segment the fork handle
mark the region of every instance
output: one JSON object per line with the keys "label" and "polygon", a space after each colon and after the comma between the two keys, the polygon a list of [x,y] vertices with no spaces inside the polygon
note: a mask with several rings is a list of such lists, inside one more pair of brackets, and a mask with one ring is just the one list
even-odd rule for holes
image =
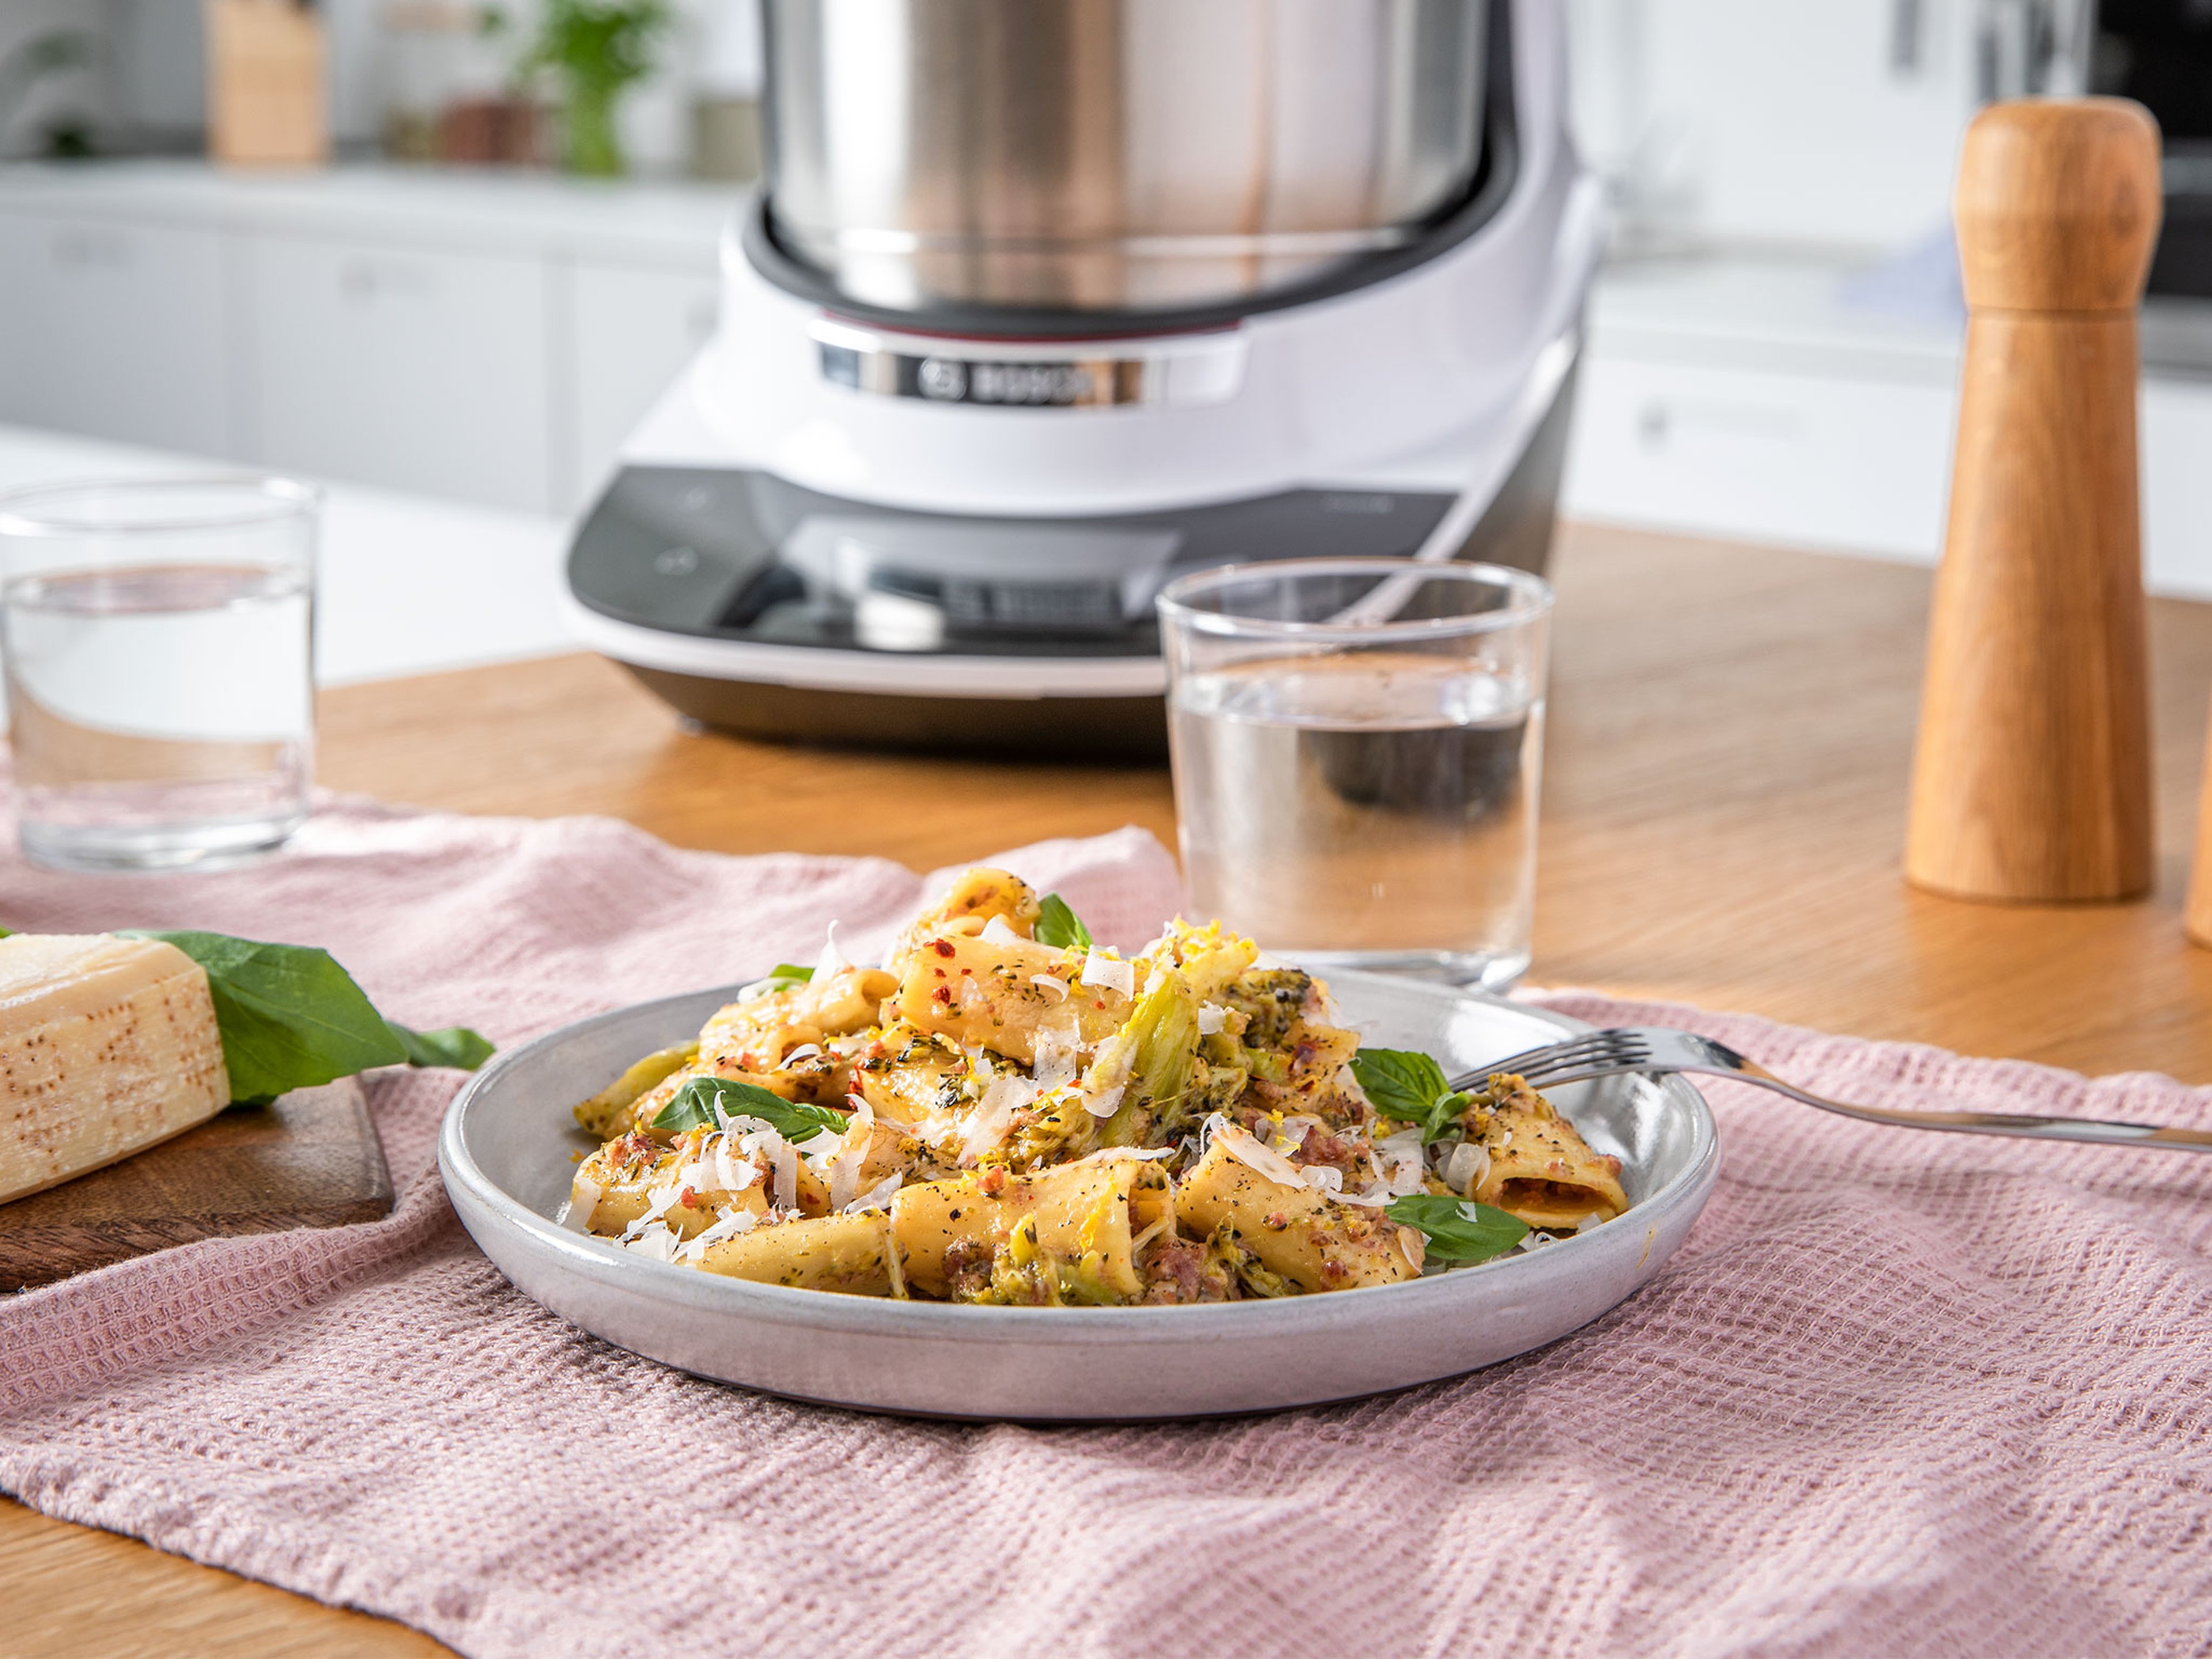
{"label": "fork handle", "polygon": [[2045,1139],[2166,1147],[2212,1152],[2212,1131],[2128,1122],[1996,1113],[1915,1111],[1871,1107],[1830,1099],[1798,1087],[1746,1058],[1736,1066],[1686,1066],[1682,1069],[1752,1082],[1813,1107],[1865,1121],[1904,1127]]}

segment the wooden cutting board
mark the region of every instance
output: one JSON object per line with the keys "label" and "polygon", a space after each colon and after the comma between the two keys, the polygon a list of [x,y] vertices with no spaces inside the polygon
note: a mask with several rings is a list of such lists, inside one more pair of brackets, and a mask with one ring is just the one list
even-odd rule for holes
{"label": "wooden cutting board", "polygon": [[210,1237],[362,1222],[388,1214],[394,1196],[383,1152],[358,1084],[347,1080],[288,1095],[266,1108],[233,1107],[183,1135],[95,1172],[0,1206],[0,1292],[27,1288],[170,1246]]}

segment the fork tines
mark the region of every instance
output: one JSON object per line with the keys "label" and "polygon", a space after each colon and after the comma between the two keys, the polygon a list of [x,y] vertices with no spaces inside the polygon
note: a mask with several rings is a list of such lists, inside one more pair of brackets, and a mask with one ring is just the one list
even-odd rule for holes
{"label": "fork tines", "polygon": [[1508,1056],[1455,1081],[1457,1087],[1469,1087],[1498,1073],[1518,1074],[1534,1088],[1614,1071],[1636,1069],[1650,1062],[1651,1048],[1640,1033],[1629,1028],[1599,1030]]}

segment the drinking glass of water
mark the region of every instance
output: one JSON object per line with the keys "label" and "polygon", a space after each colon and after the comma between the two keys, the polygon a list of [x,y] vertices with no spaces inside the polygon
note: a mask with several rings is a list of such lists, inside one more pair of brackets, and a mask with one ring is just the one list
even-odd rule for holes
{"label": "drinking glass of water", "polygon": [[1171,582],[1158,601],[1168,675],[1173,775],[1184,871],[1194,908],[1299,962],[1410,972],[1503,990],[1528,965],[1552,592],[1541,578],[1503,567],[1391,558],[1291,559],[1204,570]]}
{"label": "drinking glass of water", "polygon": [[310,486],[278,478],[188,479],[46,485],[0,495],[0,653],[4,659],[14,801],[24,854],[49,867],[123,872],[202,867],[240,860],[280,844],[307,817],[313,754],[312,601],[319,494]]}

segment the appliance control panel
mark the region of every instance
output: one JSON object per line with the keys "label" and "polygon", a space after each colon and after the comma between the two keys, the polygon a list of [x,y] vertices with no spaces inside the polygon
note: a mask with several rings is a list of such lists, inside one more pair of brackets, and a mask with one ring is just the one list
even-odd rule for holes
{"label": "appliance control panel", "polygon": [[818,494],[758,471],[629,466],[616,477],[580,530],[569,556],[569,585],[583,605],[617,619],[671,632],[777,645],[908,653],[1123,658],[1157,652],[1153,598],[1173,576],[1221,563],[1323,556],[1408,556],[1419,548],[1452,501],[1445,493],[1308,489],[1176,511],[1059,520],[931,514],[882,507]]}

